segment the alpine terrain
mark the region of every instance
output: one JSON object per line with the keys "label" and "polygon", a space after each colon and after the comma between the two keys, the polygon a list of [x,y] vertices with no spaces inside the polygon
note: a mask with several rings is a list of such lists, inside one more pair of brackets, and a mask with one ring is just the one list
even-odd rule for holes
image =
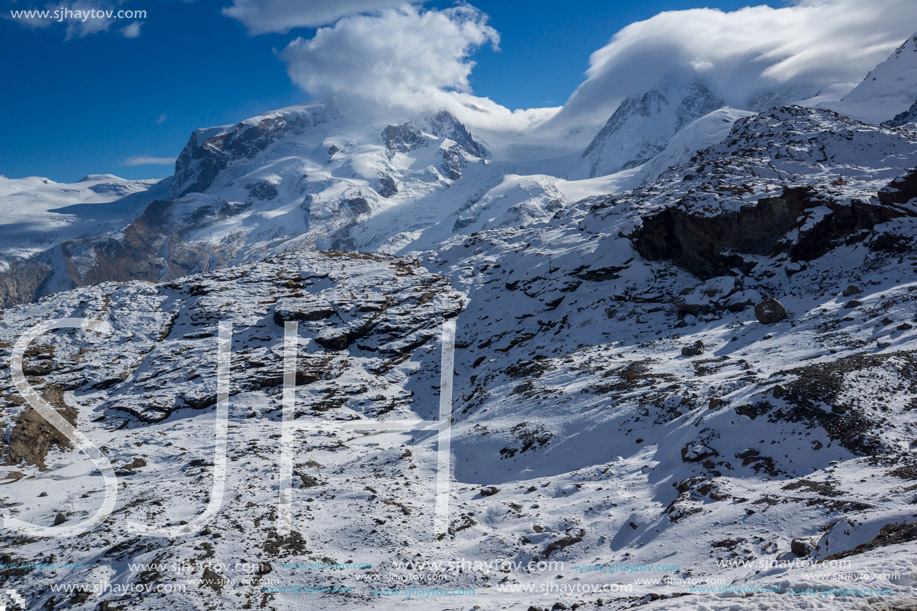
{"label": "alpine terrain", "polygon": [[0,455],[0,589],[15,592],[28,609],[706,609],[917,609],[917,96],[917,34],[840,100],[811,102],[817,90],[796,84],[739,97],[708,79],[669,75],[641,94],[628,96],[586,130],[564,128],[567,110],[526,130],[475,120],[483,110],[468,102],[421,110],[357,104],[338,95],[192,133],[167,180],[137,181],[96,174],[70,185],[39,178],[0,179]]}

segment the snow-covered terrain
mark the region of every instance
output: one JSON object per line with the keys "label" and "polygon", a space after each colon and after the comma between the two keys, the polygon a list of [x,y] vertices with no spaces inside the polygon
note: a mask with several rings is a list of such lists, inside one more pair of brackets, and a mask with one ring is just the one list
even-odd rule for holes
{"label": "snow-covered terrain", "polygon": [[892,120],[898,115],[907,111],[915,101],[913,94],[917,86],[917,33],[906,41],[884,62],[880,64],[865,77],[863,81],[838,103],[828,103],[827,106],[844,114],[863,121],[878,123]]}
{"label": "snow-covered terrain", "polygon": [[90,175],[73,184],[57,183],[46,178],[34,177],[11,179],[0,176],[0,270],[6,271],[11,261],[26,258],[62,241],[99,234],[108,226],[121,224],[162,190],[150,192],[159,180],[126,180],[110,175]]}
{"label": "snow-covered terrain", "polygon": [[[271,112],[233,125],[195,131],[178,159],[174,178],[158,185],[93,178],[90,184],[122,184],[118,206],[73,193],[76,210],[49,203],[62,185],[20,187],[16,199],[35,192],[41,223],[64,213],[69,224],[15,265],[45,264],[45,290],[6,274],[8,292],[0,316],[0,423],[4,433],[0,504],[5,516],[44,527],[77,525],[105,505],[107,479],[118,477],[113,511],[100,526],[68,539],[0,528],[0,587],[16,591],[35,609],[843,609],[917,609],[917,508],[917,127],[906,118],[885,123],[917,100],[901,50],[871,75],[898,88],[859,86],[843,103],[882,109],[867,122],[830,109],[795,106],[731,108],[710,90],[671,85],[628,101],[576,151],[568,140],[467,128],[450,112],[356,117],[333,99]],[[105,322],[108,326],[47,332],[23,351],[24,382],[101,453],[93,464],[25,402],[10,375],[20,336],[39,322],[69,316]],[[231,323],[231,358],[220,361],[221,323]],[[291,506],[284,506],[286,452],[293,453]],[[82,219],[111,219],[92,234]],[[156,200],[127,210],[135,196]],[[446,529],[436,528],[447,498]],[[455,323],[455,345],[441,332]],[[284,395],[284,377],[298,386]]]}

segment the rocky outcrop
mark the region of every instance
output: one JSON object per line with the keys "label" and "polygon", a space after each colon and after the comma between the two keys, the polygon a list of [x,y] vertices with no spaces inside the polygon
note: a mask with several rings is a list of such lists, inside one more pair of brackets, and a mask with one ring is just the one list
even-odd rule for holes
{"label": "rocky outcrop", "polygon": [[20,261],[15,261],[11,263],[8,269],[0,273],[0,309],[13,305],[30,301],[35,298],[42,283],[48,278],[52,271],[51,267],[35,259]]}
{"label": "rocky outcrop", "polygon": [[217,198],[194,196],[196,198],[174,201],[154,201],[117,236],[69,242],[64,245],[64,254],[70,262],[78,285],[112,281],[173,279],[193,272],[207,270],[213,265],[225,265],[234,255],[233,242],[209,245],[188,242],[187,237],[194,229],[240,212],[245,207],[234,206]]}
{"label": "rocky outcrop", "polygon": [[421,147],[427,143],[427,139],[424,137],[423,132],[411,123],[399,125],[390,125],[385,128],[382,135],[384,144],[389,151],[393,153],[406,153]]}
{"label": "rocky outcrop", "polygon": [[899,127],[908,123],[912,123],[917,122],[917,102],[916,100],[912,106],[907,110],[898,114],[890,120],[883,124],[889,127]]}
{"label": "rocky outcrop", "polygon": [[897,178],[883,188],[879,190],[878,195],[879,202],[886,206],[890,206],[906,204],[912,200],[917,198],[917,168],[906,174]]}
{"label": "rocky outcrop", "polygon": [[[21,461],[36,466],[42,470],[46,470],[45,458],[52,447],[63,449],[69,448],[70,444],[66,437],[50,424],[31,407],[28,407],[16,417],[11,430],[7,447],[7,460],[12,464],[17,464]],[[64,402],[63,391],[58,387],[49,384],[41,393],[43,398],[62,416],[71,424],[76,425],[77,410]]]}
{"label": "rocky outcrop", "polygon": [[[778,197],[763,197],[754,204],[712,215],[692,212],[690,203],[685,200],[644,218],[641,227],[629,236],[640,254],[651,260],[669,260],[704,279],[731,273],[734,268],[747,273],[755,264],[741,255],[773,256],[785,251],[793,261],[810,261],[822,255],[857,230],[868,229],[879,223],[903,216],[915,216],[917,210],[891,205],[894,194],[880,195],[880,203],[858,201],[842,202],[822,198],[809,187],[786,188]],[[820,209],[818,215],[809,213],[815,209]]]}
{"label": "rocky outcrop", "polygon": [[449,112],[441,111],[429,119],[429,126],[432,133],[437,137],[452,140],[458,148],[473,157],[485,159],[490,155],[483,145],[476,141],[466,127],[454,116]]}
{"label": "rocky outcrop", "polygon": [[[437,138],[452,141],[450,145],[441,149],[442,161],[440,168],[444,176],[450,180],[458,180],[462,175],[462,171],[466,164],[466,157],[478,159],[486,159],[488,155],[487,149],[476,141],[464,125],[449,112],[442,111],[426,119],[419,124],[409,123],[388,126],[383,130],[382,139],[387,149],[392,153],[406,153],[427,145],[430,140],[425,132]],[[399,191],[393,181],[387,180],[385,175],[379,178],[380,194],[384,197],[390,197]]]}

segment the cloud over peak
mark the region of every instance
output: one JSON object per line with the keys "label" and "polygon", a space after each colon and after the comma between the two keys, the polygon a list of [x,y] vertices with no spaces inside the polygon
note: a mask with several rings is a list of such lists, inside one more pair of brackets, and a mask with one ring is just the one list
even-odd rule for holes
{"label": "cloud over peak", "polygon": [[609,44],[592,54],[586,80],[571,97],[562,115],[599,120],[605,119],[623,97],[642,93],[675,74],[681,78],[702,77],[711,82],[728,103],[740,106],[756,93],[774,87],[818,90],[841,84],[851,87],[917,28],[917,2],[909,0],[800,0],[785,7],[754,6],[728,12],[707,8],[662,12],[649,19],[629,25],[614,35]]}
{"label": "cloud over peak", "polygon": [[390,8],[373,15],[356,15],[345,17],[332,26],[319,29],[311,39],[296,38],[280,54],[293,81],[315,98],[330,95],[359,98],[401,107],[415,108],[428,105],[446,91],[469,92],[469,74],[474,66],[469,54],[485,44],[499,44],[499,34],[487,24],[487,17],[474,7],[463,5],[444,10],[420,10],[408,4],[397,8]]}

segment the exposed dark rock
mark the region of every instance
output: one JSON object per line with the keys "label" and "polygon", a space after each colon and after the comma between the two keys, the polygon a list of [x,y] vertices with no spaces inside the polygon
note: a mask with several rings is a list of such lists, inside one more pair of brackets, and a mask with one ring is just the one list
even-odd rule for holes
{"label": "exposed dark rock", "polygon": [[[54,446],[60,449],[70,448],[70,443],[67,438],[43,418],[33,408],[29,407],[15,418],[10,434],[7,451],[10,459],[14,464],[21,460],[45,470],[46,466],[44,460],[49,450]],[[65,404],[63,398],[63,389],[48,385],[42,392],[42,397],[63,417],[72,424],[76,425],[77,410]]]}
{"label": "exposed dark rock", "polygon": [[446,111],[441,111],[431,118],[430,123],[430,128],[434,135],[440,138],[448,139],[454,141],[459,149],[474,157],[481,159],[485,159],[489,156],[486,148],[474,139],[465,126],[455,117],[450,113]]}
{"label": "exposed dark rock", "polygon": [[800,538],[794,538],[791,542],[791,552],[798,557],[805,557],[810,555],[815,547],[811,540]]}
{"label": "exposed dark rock", "polygon": [[195,130],[176,161],[175,173],[170,192],[170,197],[176,199],[188,193],[206,191],[220,173],[236,160],[253,158],[275,141],[288,134],[300,134],[311,128],[325,123],[339,115],[331,109],[323,108],[308,108],[300,112],[282,113],[262,119],[256,124],[241,122],[212,136],[206,135],[213,130]]}
{"label": "exposed dark rock", "polygon": [[697,356],[703,354],[705,351],[705,347],[702,341],[697,341],[693,346],[687,347],[682,347],[681,352],[682,356]]}
{"label": "exposed dark rock", "polygon": [[249,192],[250,196],[255,199],[266,200],[271,200],[277,197],[279,192],[275,185],[266,181],[256,181],[245,185],[245,187]]}
{"label": "exposed dark rock", "polygon": [[599,268],[591,268],[584,266],[573,271],[571,275],[575,276],[584,280],[599,282],[615,279],[620,277],[620,272],[628,268],[625,266],[615,266]]}
{"label": "exposed dark rock", "polygon": [[370,214],[371,208],[368,202],[364,197],[360,196],[361,197],[356,197],[342,200],[342,205],[346,206],[354,215]]}
{"label": "exposed dark rock", "polygon": [[[703,279],[729,274],[734,267],[747,273],[754,266],[742,258],[741,254],[772,256],[786,251],[793,260],[809,261],[820,256],[851,233],[898,217],[915,215],[915,211],[895,206],[856,201],[845,203],[820,198],[808,187],[786,188],[781,196],[761,198],[755,205],[743,206],[736,211],[726,211],[714,216],[693,214],[682,201],[644,218],[641,227],[628,236],[640,254],[651,260],[670,260]],[[807,224],[806,210],[822,206],[831,210],[814,223]],[[791,241],[784,236],[793,229],[798,229],[798,236]]]}
{"label": "exposed dark rock", "polygon": [[462,170],[466,164],[465,160],[457,146],[453,146],[442,151],[443,162],[440,166],[446,177],[452,180],[458,180],[462,175]]}
{"label": "exposed dark rock", "polygon": [[896,179],[878,191],[878,198],[880,203],[887,206],[906,204],[917,197],[917,168]]}
{"label": "exposed dark rock", "polygon": [[581,541],[584,537],[586,533],[585,529],[575,528],[569,530],[566,535],[566,536],[549,544],[544,551],[542,556],[543,560],[548,558],[554,553]]}
{"label": "exposed dark rock", "polygon": [[0,308],[4,308],[9,306],[32,301],[36,296],[43,282],[51,275],[52,267],[34,258],[22,261],[13,261],[8,269],[0,274]]}
{"label": "exposed dark rock", "polygon": [[406,153],[425,145],[428,140],[423,136],[423,132],[410,123],[399,125],[390,125],[385,128],[382,135],[386,148],[391,152],[395,152]]}
{"label": "exposed dark rock", "polygon": [[879,533],[875,538],[852,549],[826,556],[823,561],[837,560],[883,547],[896,544],[907,543],[917,540],[917,522],[909,523],[889,524],[882,527]]}
{"label": "exposed dark rock", "polygon": [[861,292],[861,289],[855,285],[850,285],[843,291],[842,295],[845,297],[849,297]]}
{"label": "exposed dark rock", "polygon": [[683,462],[699,462],[711,457],[716,456],[718,452],[706,445],[701,443],[693,443],[685,446],[681,451],[681,455]]}
{"label": "exposed dark rock", "polygon": [[398,193],[398,188],[394,179],[386,173],[381,173],[378,179],[378,186],[377,191],[383,198],[388,198]]}
{"label": "exposed dark rock", "polygon": [[788,316],[785,308],[779,300],[769,297],[767,297],[755,305],[755,315],[758,321],[763,324],[774,324],[783,320]]}
{"label": "exposed dark rock", "polygon": [[[877,433],[885,426],[867,411],[860,408],[854,399],[840,402],[846,387],[845,378],[848,374],[879,368],[901,377],[905,383],[913,384],[917,373],[917,356],[912,352],[898,352],[889,354],[859,354],[839,359],[834,362],[815,364],[778,372],[794,379],[785,383],[787,391],[783,399],[790,407],[769,412],[769,418],[773,421],[805,422],[822,426],[831,438],[856,455],[875,455],[882,451],[883,442]],[[905,366],[896,363],[900,360],[904,361]]]}
{"label": "exposed dark rock", "polygon": [[917,122],[917,100],[910,107],[909,109],[898,114],[893,118],[882,124],[889,127],[898,127],[910,123]]}

